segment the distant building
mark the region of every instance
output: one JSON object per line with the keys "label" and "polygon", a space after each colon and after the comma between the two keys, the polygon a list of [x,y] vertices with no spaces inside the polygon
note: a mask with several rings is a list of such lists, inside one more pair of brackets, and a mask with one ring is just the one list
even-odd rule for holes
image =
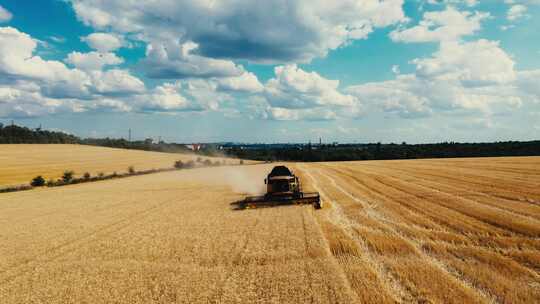
{"label": "distant building", "polygon": [[187,148],[193,151],[197,151],[201,150],[202,147],[203,149],[203,145],[201,144],[190,144],[186,145]]}

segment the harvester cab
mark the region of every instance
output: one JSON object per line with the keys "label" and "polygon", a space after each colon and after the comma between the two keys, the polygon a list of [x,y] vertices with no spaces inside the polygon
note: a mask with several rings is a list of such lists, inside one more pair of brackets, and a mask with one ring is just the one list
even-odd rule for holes
{"label": "harvester cab", "polygon": [[267,191],[266,196],[271,197],[293,197],[295,193],[300,192],[299,182],[297,177],[285,166],[275,166],[264,181],[267,186]]}
{"label": "harvester cab", "polygon": [[266,206],[301,204],[312,204],[315,209],[320,209],[321,205],[320,196],[318,192],[306,193],[301,191],[301,185],[298,177],[291,172],[286,166],[275,166],[264,181],[267,186],[267,193],[263,196],[254,196],[246,197],[241,205],[245,208],[254,208]]}

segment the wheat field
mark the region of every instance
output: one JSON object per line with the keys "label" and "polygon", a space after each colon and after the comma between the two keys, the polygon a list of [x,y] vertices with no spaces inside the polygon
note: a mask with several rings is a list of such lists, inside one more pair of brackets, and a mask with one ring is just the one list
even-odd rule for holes
{"label": "wheat field", "polygon": [[310,206],[292,206],[236,211],[230,205],[244,195],[264,191],[262,181],[273,164],[181,170],[100,182],[4,194],[0,195],[0,301],[4,303],[539,303],[540,297],[540,157],[492,158],[288,164],[300,177],[306,191],[320,191],[324,205],[323,210],[315,210]]}
{"label": "wheat field", "polygon": [[[95,176],[100,172],[105,174],[126,172],[131,165],[137,170],[144,170],[166,168],[171,168],[176,160],[184,161],[195,160],[197,156],[186,154],[151,152],[80,145],[58,144],[0,144],[0,186],[27,184],[37,175],[41,175],[48,179],[57,179],[67,170],[73,170],[77,176],[82,176],[86,171]],[[207,157],[213,161],[218,159],[237,164],[237,160]]]}

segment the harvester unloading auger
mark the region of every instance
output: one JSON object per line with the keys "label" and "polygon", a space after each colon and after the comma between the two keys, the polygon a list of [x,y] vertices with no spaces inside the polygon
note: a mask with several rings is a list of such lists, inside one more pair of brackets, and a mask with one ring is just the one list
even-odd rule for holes
{"label": "harvester unloading auger", "polygon": [[267,186],[267,193],[262,196],[248,196],[240,204],[240,208],[250,208],[265,207],[281,205],[306,204],[312,204],[316,210],[322,208],[319,192],[313,192],[307,193],[301,191],[301,185],[298,177],[293,174],[286,166],[275,166],[265,179],[265,183]]}

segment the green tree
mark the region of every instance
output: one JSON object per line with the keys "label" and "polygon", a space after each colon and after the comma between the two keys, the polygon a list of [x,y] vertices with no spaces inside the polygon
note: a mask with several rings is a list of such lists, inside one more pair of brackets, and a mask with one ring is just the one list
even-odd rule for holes
{"label": "green tree", "polygon": [[184,163],[180,160],[179,160],[174,163],[174,167],[177,169],[182,169],[184,167]]}
{"label": "green tree", "polygon": [[73,180],[74,172],[69,170],[67,171],[65,171],[62,177],[63,182],[68,183],[69,183]]}
{"label": "green tree", "polygon": [[34,187],[39,187],[44,186],[46,182],[44,178],[40,175],[39,175],[32,179],[32,180],[30,184]]}

